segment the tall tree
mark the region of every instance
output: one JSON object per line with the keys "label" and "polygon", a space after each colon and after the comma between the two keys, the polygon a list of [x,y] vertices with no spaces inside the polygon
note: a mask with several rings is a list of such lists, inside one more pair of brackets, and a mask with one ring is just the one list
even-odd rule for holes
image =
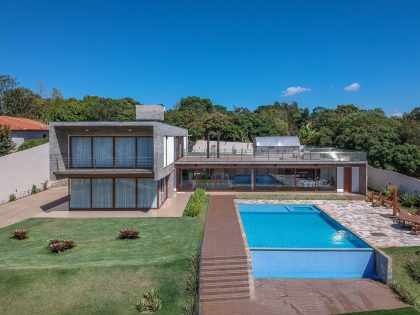
{"label": "tall tree", "polygon": [[5,92],[13,89],[17,87],[19,85],[18,84],[17,80],[9,75],[0,75],[0,115],[4,113],[4,96]]}
{"label": "tall tree", "polygon": [[11,136],[10,131],[8,127],[3,125],[0,125],[0,156],[3,156],[9,154],[14,148],[14,144],[11,139]]}

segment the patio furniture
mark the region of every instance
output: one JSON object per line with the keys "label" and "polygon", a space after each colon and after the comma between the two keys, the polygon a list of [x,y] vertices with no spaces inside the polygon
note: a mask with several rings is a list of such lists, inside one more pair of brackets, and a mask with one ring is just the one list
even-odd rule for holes
{"label": "patio furniture", "polygon": [[420,210],[417,211],[416,214],[410,214],[404,211],[405,210],[398,209],[399,214],[398,215],[394,220],[394,222],[399,224],[402,226],[411,226],[411,232],[417,236],[420,232]]}
{"label": "patio furniture", "polygon": [[375,196],[375,192],[372,191],[366,198],[366,202],[373,202],[374,196]]}
{"label": "patio furniture", "polygon": [[382,197],[382,192],[379,192],[378,197],[377,195],[377,199],[372,201],[372,206],[374,207],[378,207],[382,205],[383,205],[384,199]]}

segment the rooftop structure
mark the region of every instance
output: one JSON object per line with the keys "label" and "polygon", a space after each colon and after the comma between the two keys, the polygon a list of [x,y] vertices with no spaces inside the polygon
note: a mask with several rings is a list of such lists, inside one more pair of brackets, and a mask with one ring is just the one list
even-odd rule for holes
{"label": "rooftop structure", "polygon": [[268,136],[266,137],[255,137],[254,140],[254,146],[257,147],[295,147],[299,148],[300,146],[300,142],[298,137],[296,136]]}

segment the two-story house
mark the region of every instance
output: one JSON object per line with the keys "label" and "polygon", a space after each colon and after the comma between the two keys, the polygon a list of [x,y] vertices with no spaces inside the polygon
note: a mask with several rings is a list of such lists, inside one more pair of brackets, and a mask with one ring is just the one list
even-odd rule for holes
{"label": "two-story house", "polygon": [[164,108],[160,105],[137,105],[136,110],[136,120],[120,122],[51,122],[50,127],[50,180],[68,178],[69,183],[70,209],[142,209],[159,208],[174,191],[175,182],[174,161],[180,158],[186,150],[188,131],[184,129],[164,124]]}

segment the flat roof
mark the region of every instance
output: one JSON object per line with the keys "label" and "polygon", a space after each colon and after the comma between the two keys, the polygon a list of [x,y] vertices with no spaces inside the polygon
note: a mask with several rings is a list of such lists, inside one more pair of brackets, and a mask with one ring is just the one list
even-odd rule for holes
{"label": "flat roof", "polygon": [[282,147],[286,146],[291,147],[298,147],[300,146],[300,142],[298,137],[296,136],[269,136],[265,137],[255,137],[254,139],[254,143],[257,147],[260,146],[266,147],[267,146]]}

